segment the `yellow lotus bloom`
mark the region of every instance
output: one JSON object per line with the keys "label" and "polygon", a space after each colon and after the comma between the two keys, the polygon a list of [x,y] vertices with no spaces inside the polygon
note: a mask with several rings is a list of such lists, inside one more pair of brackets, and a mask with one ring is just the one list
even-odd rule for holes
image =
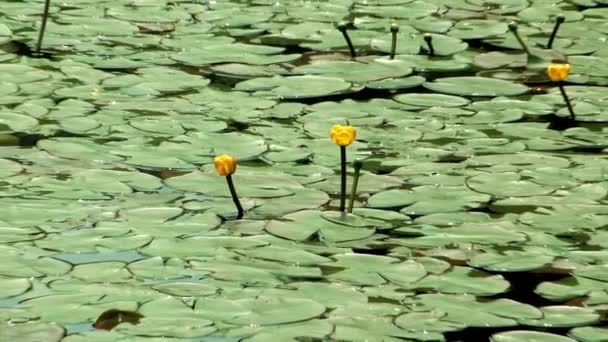
{"label": "yellow lotus bloom", "polygon": [[215,168],[217,172],[220,176],[226,176],[234,174],[237,166],[237,162],[236,157],[224,154],[218,156],[214,158],[214,162]]}
{"label": "yellow lotus bloom", "polygon": [[552,64],[548,66],[547,70],[547,74],[551,81],[556,82],[564,81],[568,76],[570,69],[570,65],[568,64]]}
{"label": "yellow lotus bloom", "polygon": [[346,126],[341,125],[337,124],[332,126],[330,134],[331,139],[336,145],[343,146],[347,146],[353,143],[357,136],[356,129],[350,125]]}

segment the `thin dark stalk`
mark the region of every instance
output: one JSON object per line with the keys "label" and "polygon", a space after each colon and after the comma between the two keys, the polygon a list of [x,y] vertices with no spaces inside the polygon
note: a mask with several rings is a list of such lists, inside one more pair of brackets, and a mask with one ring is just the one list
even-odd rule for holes
{"label": "thin dark stalk", "polygon": [[341,187],[340,202],[340,206],[339,211],[344,212],[345,211],[346,193],[347,182],[346,157],[346,146],[340,146],[341,171]]}
{"label": "thin dark stalk", "polygon": [[399,30],[399,26],[397,24],[393,23],[391,26],[390,30],[391,30],[392,39],[390,55],[390,59],[393,60],[395,56],[396,51],[397,39],[397,34]]}
{"label": "thin dark stalk", "polygon": [[567,95],[564,87],[563,84],[560,83],[558,86],[563,97],[569,112],[571,120],[575,120],[575,114],[572,106],[570,100]]}
{"label": "thin dark stalk", "polygon": [[37,42],[36,47],[36,54],[39,55],[41,54],[41,50],[43,39],[45,33],[48,16],[50,5],[50,0],[45,0],[44,10],[43,13],[41,25]]}
{"label": "thin dark stalk", "polygon": [[354,170],[353,182],[351,190],[350,198],[349,200],[348,213],[352,213],[355,199],[357,191],[358,183],[360,175],[360,171],[362,167],[362,163],[360,160],[356,160],[353,164]]}
{"label": "thin dark stalk", "polygon": [[555,24],[547,45],[547,49],[551,49],[555,38],[561,24],[565,21],[565,17],[562,15],[560,15],[556,17],[556,19]]}
{"label": "thin dark stalk", "polygon": [[529,56],[532,54],[531,53],[527,45],[523,40],[519,34],[518,32],[517,25],[517,24],[513,22],[508,25],[509,29],[513,34],[527,55]]}
{"label": "thin dark stalk", "polygon": [[356,57],[356,53],[354,47],[350,38],[347,31],[347,26],[345,23],[341,23],[338,25],[338,29],[342,34],[349,48],[351,57],[353,59],[357,58]]}
{"label": "thin dark stalk", "polygon": [[236,219],[242,219],[244,212],[243,208],[241,204],[237,193],[233,183],[232,176],[227,174],[226,178],[231,195],[234,203],[237,209],[237,215]]}
{"label": "thin dark stalk", "polygon": [[427,34],[424,35],[424,39],[427,45],[428,49],[428,55],[432,57],[433,55],[434,57],[435,53],[434,47],[432,41],[432,35],[427,33]]}

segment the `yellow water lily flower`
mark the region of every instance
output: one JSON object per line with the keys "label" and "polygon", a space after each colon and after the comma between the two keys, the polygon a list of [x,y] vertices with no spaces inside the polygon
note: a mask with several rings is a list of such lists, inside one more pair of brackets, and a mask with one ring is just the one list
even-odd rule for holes
{"label": "yellow water lily flower", "polygon": [[332,127],[330,133],[331,140],[337,145],[342,146],[348,146],[352,144],[356,138],[357,134],[356,129],[350,125],[344,126],[337,124]]}
{"label": "yellow water lily flower", "polygon": [[560,82],[565,80],[568,76],[571,68],[569,64],[552,64],[547,67],[547,74],[551,81],[556,82]]}
{"label": "yellow water lily flower", "polygon": [[237,165],[237,161],[235,157],[227,154],[223,154],[215,157],[214,160],[215,169],[220,176],[228,176],[234,174],[236,170]]}

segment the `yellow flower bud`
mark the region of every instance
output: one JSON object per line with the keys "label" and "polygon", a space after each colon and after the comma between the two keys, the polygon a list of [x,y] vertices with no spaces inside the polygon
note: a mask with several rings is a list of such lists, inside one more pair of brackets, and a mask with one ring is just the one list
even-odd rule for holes
{"label": "yellow flower bud", "polygon": [[236,157],[224,154],[218,156],[214,158],[214,162],[215,168],[217,172],[220,176],[226,176],[234,174],[237,166],[237,162]]}
{"label": "yellow flower bud", "polygon": [[331,139],[336,145],[343,146],[347,146],[353,143],[357,136],[356,129],[350,125],[346,126],[342,126],[338,124],[332,126],[330,134]]}
{"label": "yellow flower bud", "polygon": [[564,81],[568,76],[570,69],[570,65],[568,64],[552,64],[548,66],[547,70],[547,74],[551,81],[556,82]]}

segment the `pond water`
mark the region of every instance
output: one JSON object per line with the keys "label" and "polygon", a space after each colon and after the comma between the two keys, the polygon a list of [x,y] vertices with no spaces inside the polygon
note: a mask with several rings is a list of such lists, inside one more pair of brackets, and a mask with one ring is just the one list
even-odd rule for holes
{"label": "pond water", "polygon": [[[608,109],[608,12],[605,0],[343,0],[321,1],[68,0],[49,3],[47,25],[40,24],[45,1],[4,1],[0,7],[0,308],[0,341],[91,342],[124,341],[442,341],[545,342],[608,341],[606,310],[608,302],[608,158]],[[340,214],[340,148],[330,141],[330,127],[350,124],[358,131],[356,141],[346,148],[349,194],[355,158],[363,163],[352,214]],[[239,220],[225,179],[214,172],[213,157],[222,154],[234,155],[239,163],[233,180],[246,214]],[[564,83],[550,81],[545,71],[552,62],[572,66]]]}

